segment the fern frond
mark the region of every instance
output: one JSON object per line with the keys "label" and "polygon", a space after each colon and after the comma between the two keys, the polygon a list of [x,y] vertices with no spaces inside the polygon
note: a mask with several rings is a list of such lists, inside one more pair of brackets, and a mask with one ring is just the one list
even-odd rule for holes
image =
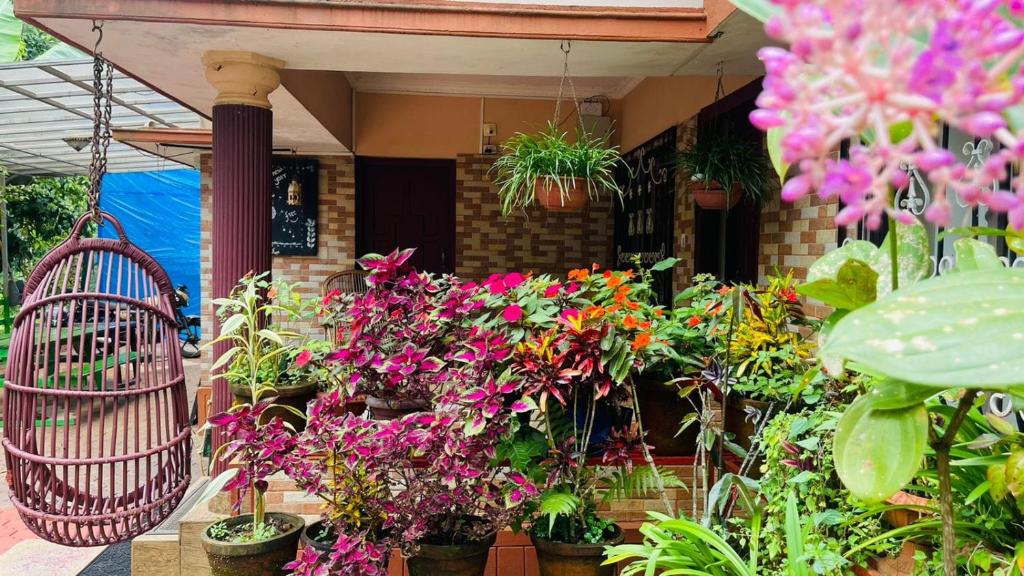
{"label": "fern frond", "polygon": [[579,497],[575,495],[563,492],[545,492],[541,497],[539,505],[539,510],[542,515],[546,515],[549,520],[549,533],[553,532],[554,523],[558,516],[570,516],[574,514],[582,503]]}
{"label": "fern frond", "polygon": [[[641,497],[658,490],[657,477],[649,466],[636,466],[631,473],[621,468],[613,470],[603,483],[606,491],[602,499],[606,502],[611,500]],[[672,470],[657,466],[657,474],[661,479],[664,488],[687,488],[686,484]]]}

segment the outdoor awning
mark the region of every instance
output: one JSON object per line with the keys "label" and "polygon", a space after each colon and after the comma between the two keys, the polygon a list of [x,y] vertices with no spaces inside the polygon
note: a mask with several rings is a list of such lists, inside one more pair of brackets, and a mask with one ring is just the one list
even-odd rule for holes
{"label": "outdoor awning", "polygon": [[[32,61],[0,65],[0,165],[15,175],[88,175],[90,161],[89,143],[93,124],[93,61],[89,59]],[[199,115],[115,69],[113,81],[114,98],[111,115],[112,129],[165,128],[200,128],[201,119]],[[185,150],[177,152],[183,156],[176,161],[176,151],[168,151],[165,157],[154,155],[131,146],[112,140],[108,152],[108,172],[148,171],[183,167],[178,162],[187,163],[192,152]]]}

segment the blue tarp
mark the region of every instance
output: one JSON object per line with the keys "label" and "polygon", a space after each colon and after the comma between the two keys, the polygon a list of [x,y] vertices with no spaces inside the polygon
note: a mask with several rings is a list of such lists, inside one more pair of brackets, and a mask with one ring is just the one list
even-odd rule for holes
{"label": "blue tarp", "polygon": [[[105,174],[103,181],[101,203],[102,209],[112,214],[121,221],[130,240],[155,258],[165,269],[174,285],[185,284],[189,288],[190,304],[185,310],[186,314],[200,314],[200,175],[198,171],[184,169],[154,172]],[[110,225],[100,228],[99,236],[113,238],[117,235]]]}

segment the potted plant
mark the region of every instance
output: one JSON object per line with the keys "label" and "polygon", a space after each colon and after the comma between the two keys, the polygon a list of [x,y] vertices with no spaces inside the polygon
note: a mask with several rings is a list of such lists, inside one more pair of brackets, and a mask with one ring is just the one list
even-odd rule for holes
{"label": "potted plant", "polygon": [[289,514],[267,512],[265,494],[268,487],[267,478],[282,469],[294,442],[293,430],[278,414],[287,413],[302,419],[304,415],[292,406],[273,404],[276,377],[267,378],[266,366],[276,366],[286,349],[269,345],[268,341],[276,344],[283,336],[264,328],[275,305],[267,303],[274,298],[276,289],[261,275],[244,277],[230,298],[217,301],[223,319],[219,336],[209,346],[224,342],[232,345],[213,364],[211,371],[230,365],[234,367],[233,377],[245,383],[249,401],[234,404],[228,411],[211,417],[208,425],[222,428],[229,439],[213,456],[233,466],[210,483],[205,496],[211,496],[221,489],[228,491],[239,490],[239,508],[248,494],[252,512],[210,524],[203,532],[202,540],[214,576],[233,576],[241,573],[284,574],[283,565],[294,559],[304,522],[301,517]]}
{"label": "potted plant", "polygon": [[338,348],[325,358],[345,374],[357,393],[365,395],[367,405],[375,418],[390,419],[406,414],[429,409],[445,383],[443,356],[451,345],[463,338],[470,328],[465,321],[466,315],[482,304],[474,301],[479,288],[450,276],[439,277],[413,270],[407,262],[415,250],[397,250],[386,256],[371,254],[359,260],[360,265],[370,271],[367,280],[370,287],[366,294],[355,296],[350,304],[344,303],[334,312],[339,328]]}
{"label": "potted plant", "polygon": [[755,431],[775,413],[814,404],[822,398],[824,376],[810,362],[814,349],[812,336],[814,323],[806,318],[796,293],[791,275],[771,277],[767,285],[759,288],[742,286],[721,288],[718,300],[710,303],[705,313],[697,317],[717,343],[715,362],[727,376],[723,378],[725,401],[726,430],[735,435],[737,444],[748,451]]}
{"label": "potted plant", "polygon": [[[231,297],[217,301],[222,336],[227,335],[235,347],[220,358],[229,366],[222,376],[227,382],[237,404],[253,404],[260,399],[272,396],[277,399],[269,414],[281,417],[295,429],[300,430],[305,424],[304,414],[307,403],[315,397],[319,383],[312,366],[307,366],[311,354],[302,352],[299,333],[281,328],[281,322],[297,321],[306,318],[308,306],[288,284],[281,282],[268,282],[265,275],[245,278]],[[253,348],[250,354],[241,354],[243,340],[245,345]],[[252,324],[246,323],[245,319],[252,319]],[[252,365],[254,357],[258,363]]]}
{"label": "potted plant", "polygon": [[[665,488],[683,485],[677,477],[653,465],[632,380],[640,371],[673,353],[670,345],[660,337],[667,330],[663,310],[648,303],[651,295],[646,274],[592,269],[573,270],[565,283],[546,276],[531,278],[497,276],[485,283],[491,294],[487,306],[495,311],[493,325],[501,325],[518,343],[507,374],[519,382],[522,398],[516,402],[527,414],[498,451],[498,459],[507,459],[513,471],[541,489],[539,496],[526,504],[517,520],[517,527],[527,525],[537,553],[542,576],[565,574],[613,574],[613,567],[601,567],[604,546],[622,542],[623,532],[613,521],[597,516],[597,498],[635,497],[653,492],[660,494],[668,513],[673,507],[665,496]],[[620,425],[598,426],[598,421],[603,411],[630,413]],[[638,457],[645,465],[633,466]]]}
{"label": "potted plant", "polygon": [[296,574],[310,575],[327,573],[357,576],[385,574],[393,541],[384,523],[388,520],[391,500],[390,479],[399,477],[408,463],[401,451],[382,445],[378,436],[381,423],[363,418],[344,409],[347,400],[339,389],[319,398],[310,409],[307,427],[296,439],[295,446],[286,459],[284,471],[306,493],[317,497],[322,504],[321,520],[307,526],[301,535],[306,551],[289,567]]}
{"label": "potted plant", "polygon": [[494,163],[491,169],[501,202],[502,212],[506,217],[516,210],[526,210],[536,202],[551,211],[578,211],[585,207],[589,199],[598,197],[602,193],[612,193],[621,197],[621,191],[615,179],[616,169],[620,161],[619,148],[609,145],[606,138],[593,137],[581,129],[577,130],[576,139],[570,143],[566,133],[549,121],[548,127],[534,135],[518,133],[502,144],[502,154]]}
{"label": "potted plant", "polygon": [[753,203],[760,203],[765,197],[767,165],[761,139],[740,136],[734,130],[721,129],[712,131],[714,135],[699,137],[678,155],[678,166],[690,177],[690,188],[697,204],[702,208],[710,210],[726,210],[734,208],[743,197]]}

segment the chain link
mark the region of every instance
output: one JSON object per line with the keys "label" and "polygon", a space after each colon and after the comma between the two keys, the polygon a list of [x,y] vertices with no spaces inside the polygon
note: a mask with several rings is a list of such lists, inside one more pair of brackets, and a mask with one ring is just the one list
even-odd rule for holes
{"label": "chain link", "polygon": [[103,23],[94,22],[92,28],[98,35],[94,50],[93,77],[93,112],[94,122],[91,143],[90,186],[88,194],[89,207],[94,221],[99,225],[102,220],[100,209],[100,197],[102,182],[107,166],[107,156],[111,135],[111,127],[113,66],[103,57],[100,47],[103,36]]}
{"label": "chain link", "polygon": [[561,114],[561,104],[564,94],[565,83],[568,83],[572,97],[578,121],[582,128],[582,116],[576,91],[569,68],[569,58],[571,50],[571,41],[567,40],[563,40],[559,46],[564,55],[564,60],[563,71],[556,100],[554,120],[554,125],[559,126],[563,121]]}

